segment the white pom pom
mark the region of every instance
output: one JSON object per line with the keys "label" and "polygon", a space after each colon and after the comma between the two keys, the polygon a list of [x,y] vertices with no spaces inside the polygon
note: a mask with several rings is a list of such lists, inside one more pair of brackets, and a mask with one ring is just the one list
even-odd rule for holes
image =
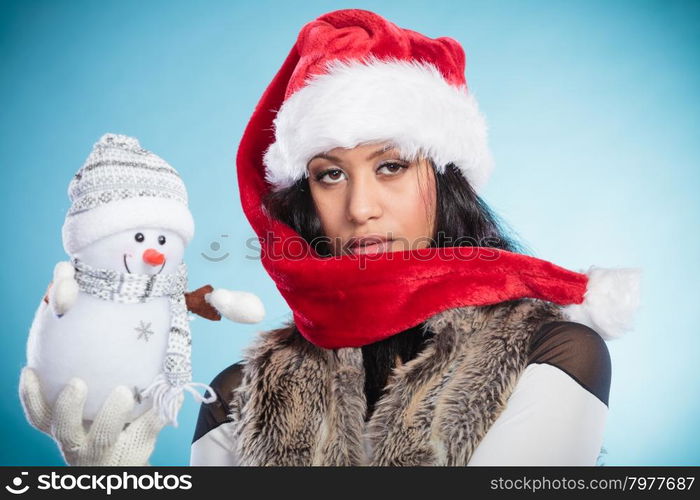
{"label": "white pom pom", "polygon": [[562,309],[569,320],[587,325],[598,332],[605,341],[621,337],[625,332],[633,328],[635,313],[640,304],[641,269],[633,268],[608,269],[592,267],[586,273],[589,278],[588,284],[583,303],[568,305]]}
{"label": "white pom pom", "polygon": [[205,300],[211,305],[224,317],[232,321],[242,323],[256,323],[260,321],[264,318],[265,313],[263,304],[257,296],[251,293],[240,291],[233,291],[219,288],[205,295]]}

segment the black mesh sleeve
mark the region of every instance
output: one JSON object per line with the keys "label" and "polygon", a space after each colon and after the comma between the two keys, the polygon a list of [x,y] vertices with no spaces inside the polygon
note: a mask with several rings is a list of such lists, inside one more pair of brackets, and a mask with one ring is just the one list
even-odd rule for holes
{"label": "black mesh sleeve", "polygon": [[583,387],[594,395],[607,406],[609,402],[609,394],[611,378],[611,360],[606,343],[595,330],[579,323],[567,321],[554,321],[544,325],[532,338],[528,363],[544,363],[552,365],[564,371]]}
{"label": "black mesh sleeve", "polygon": [[[228,420],[227,414],[232,395],[233,390],[240,385],[242,378],[242,372],[243,362],[238,362],[225,369],[217,375],[209,385],[213,389],[217,396],[217,401],[208,404],[202,403],[199,413],[192,442],[194,442],[213,429],[224,423]],[[209,391],[205,392],[208,396]]]}

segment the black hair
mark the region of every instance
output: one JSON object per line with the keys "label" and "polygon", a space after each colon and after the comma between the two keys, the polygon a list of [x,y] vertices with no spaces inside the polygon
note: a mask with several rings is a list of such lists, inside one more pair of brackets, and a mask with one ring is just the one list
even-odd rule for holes
{"label": "black hair", "polygon": [[[484,246],[519,253],[529,253],[525,245],[515,236],[513,231],[501,218],[497,216],[477,194],[470,183],[453,164],[446,165],[442,173],[437,172],[435,165],[431,162],[435,177],[436,188],[435,229],[430,246],[444,247],[449,246]],[[376,402],[382,394],[395,363],[399,359],[404,363],[415,357],[433,334],[420,324],[385,339],[362,347],[366,375],[365,386],[369,417]],[[309,186],[308,177],[304,177],[289,187],[270,192],[265,199],[265,206],[270,215],[290,226],[322,256],[331,256],[330,247],[322,232],[321,224],[316,212]]]}

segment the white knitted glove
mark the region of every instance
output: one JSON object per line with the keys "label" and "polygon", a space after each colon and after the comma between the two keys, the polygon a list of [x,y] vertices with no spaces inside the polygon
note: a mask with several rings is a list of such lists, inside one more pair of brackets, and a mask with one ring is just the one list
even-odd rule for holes
{"label": "white knitted glove", "polygon": [[232,321],[242,323],[256,323],[262,321],[265,315],[264,307],[260,299],[255,295],[251,293],[242,291],[233,291],[222,288],[218,288],[204,295],[205,301],[215,308],[222,316]]}
{"label": "white knitted glove", "polygon": [[[126,420],[131,413],[134,405],[134,394],[125,386],[118,386],[109,395],[89,429],[85,428],[83,422],[83,409],[87,393],[87,386],[84,381],[78,378],[71,379],[61,392],[52,409],[45,401],[41,392],[39,380],[35,371],[25,366],[20,377],[20,398],[28,420],[36,428],[52,437],[57,443],[67,464],[75,466],[118,466],[149,465],[148,460],[153,451],[157,435],[165,424],[153,407],[138,417],[125,427]],[[185,399],[181,395],[179,405]]]}

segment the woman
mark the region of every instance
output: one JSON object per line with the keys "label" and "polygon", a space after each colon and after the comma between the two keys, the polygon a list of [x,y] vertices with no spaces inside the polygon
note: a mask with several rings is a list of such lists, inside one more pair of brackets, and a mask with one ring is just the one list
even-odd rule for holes
{"label": "woman", "polygon": [[[398,27],[370,12],[352,9],[329,13],[304,26],[289,56],[260,101],[241,142],[237,161],[241,196],[245,211],[262,243],[262,261],[295,314],[293,323],[262,335],[245,353],[245,359],[221,372],[211,384],[219,399],[202,406],[192,445],[192,465],[532,465],[595,464],[602,443],[610,382],[610,357],[601,335],[612,338],[630,325],[624,316],[635,307],[635,273],[591,271],[585,279],[586,299],[582,304],[580,275],[527,256],[504,231],[477,193],[491,170],[484,122],[464,81],[464,52],[453,39],[432,39]],[[591,308],[599,288],[605,289],[604,308],[616,309],[606,318]]]}
{"label": "woman", "polygon": [[[592,268],[584,275],[526,255],[477,195],[492,171],[484,121],[464,79],[465,56],[460,44],[449,38],[431,39],[391,23],[372,12],[352,9],[328,13],[304,26],[292,50],[259,102],[241,141],[236,162],[242,206],[261,243],[261,261],[293,312],[293,321],[279,329],[262,333],[246,351],[243,360],[222,371],[211,384],[218,401],[202,406],[192,445],[192,465],[594,465],[601,447],[608,402],[611,361],[604,341],[629,330],[638,300],[638,272]],[[65,435],[60,410],[47,425],[67,457],[78,455],[77,463],[146,464],[162,424],[149,412],[124,428],[108,400],[98,422],[78,444]]]}
{"label": "woman", "polygon": [[[435,222],[448,235],[468,235],[510,250],[516,245],[503,237],[493,217],[461,176],[452,169],[445,174],[436,174],[428,161],[406,162],[399,160],[394,150],[383,151],[382,146],[364,145],[347,150],[335,149],[327,157],[310,161],[309,178],[273,196],[268,203],[273,213],[313,241],[326,241],[318,237],[319,225],[330,240],[345,248],[329,249],[332,253],[394,251],[394,245],[417,247],[432,239]],[[610,358],[604,341],[590,328],[573,322],[548,321],[531,336],[527,345],[527,367],[511,398],[508,407],[495,423],[487,442],[480,447],[471,463],[509,464],[566,463],[594,464],[602,440],[610,381]],[[192,445],[192,464],[211,465],[237,464],[233,434],[234,425],[228,416],[234,389],[241,385],[244,364],[239,362],[220,373],[211,384],[218,397],[215,403],[202,405]],[[362,347],[362,360],[365,374],[364,391],[368,407],[363,420],[368,421],[387,384],[390,373],[417,357],[434,336],[423,323],[386,339]],[[361,245],[349,243],[343,235],[359,232],[364,227],[373,227],[378,235],[394,234],[397,239]],[[293,324],[273,334],[285,342],[299,335]],[[318,224],[311,208],[308,213],[291,211],[291,207],[309,206],[311,201],[319,208]],[[463,326],[471,316],[466,312]],[[440,202],[435,210],[436,195]],[[372,149],[382,153],[374,156]]]}

